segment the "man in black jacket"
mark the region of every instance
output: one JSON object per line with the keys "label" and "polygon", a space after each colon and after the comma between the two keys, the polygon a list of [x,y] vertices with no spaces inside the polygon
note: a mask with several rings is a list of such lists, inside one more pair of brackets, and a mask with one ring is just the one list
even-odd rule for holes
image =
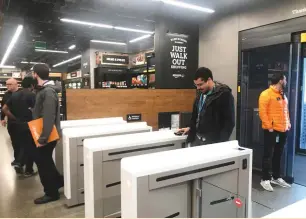
{"label": "man in black jacket", "polygon": [[[14,153],[14,160],[11,164],[12,166],[16,164],[16,161],[18,157],[20,149],[18,146],[18,144],[16,142],[18,138],[18,136],[15,131],[14,126],[10,123],[10,119],[8,118],[7,126],[8,132],[10,136]],[[1,103],[1,109],[4,109],[3,108],[3,107],[10,98],[14,92],[16,92],[18,89],[18,83],[16,79],[12,78],[11,78],[6,81],[7,91],[4,95],[2,100]],[[2,126],[6,126],[5,114],[4,114],[3,110],[1,110],[1,123]]]}
{"label": "man in black jacket", "polygon": [[190,127],[181,129],[180,131],[188,135],[187,142],[192,144],[190,146],[197,146],[227,141],[229,140],[235,124],[234,99],[230,89],[227,85],[216,82],[214,82],[212,72],[208,68],[202,67],[195,72],[194,83],[197,88],[198,94],[194,103],[192,117]]}
{"label": "man in black jacket", "polygon": [[22,82],[22,89],[19,90],[13,93],[10,99],[6,103],[3,107],[3,111],[9,119],[11,127],[13,128],[16,135],[17,136],[15,142],[19,149],[19,153],[14,165],[15,169],[17,173],[22,174],[24,165],[26,166],[24,176],[28,177],[34,175],[33,164],[33,160],[31,156],[31,152],[34,144],[28,126],[27,122],[32,121],[32,110],[34,106],[35,102],[35,94],[32,92],[34,87],[34,81],[32,77],[25,77]]}

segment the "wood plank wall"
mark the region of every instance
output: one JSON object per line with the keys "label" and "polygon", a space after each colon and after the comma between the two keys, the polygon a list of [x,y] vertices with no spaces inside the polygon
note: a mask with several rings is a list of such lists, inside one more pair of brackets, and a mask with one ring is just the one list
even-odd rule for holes
{"label": "wood plank wall", "polygon": [[75,90],[67,89],[67,120],[92,118],[115,117],[123,117],[126,121],[126,114],[133,114],[142,113],[142,120],[145,121],[156,130],[158,127],[158,112],[171,112],[175,111],[186,112],[191,112],[193,103],[195,96],[195,89],[160,89],[146,90],[142,89],[124,90],[117,90],[87,89]]}

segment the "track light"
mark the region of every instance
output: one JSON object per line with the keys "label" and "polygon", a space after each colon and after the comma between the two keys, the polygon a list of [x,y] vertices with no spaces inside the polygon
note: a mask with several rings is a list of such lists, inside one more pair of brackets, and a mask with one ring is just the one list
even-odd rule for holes
{"label": "track light", "polygon": [[145,39],[150,37],[152,35],[149,34],[147,35],[145,35],[134,39],[129,41],[131,43],[132,43]]}
{"label": "track light", "polygon": [[39,49],[35,49],[36,52],[41,52],[56,53],[62,53],[66,54],[69,52],[66,51],[52,50]]}
{"label": "track light", "polygon": [[160,1],[166,4],[167,4],[183,8],[195,10],[208,13],[214,13],[215,11],[213,9],[201,7],[196,5],[185,3],[180,1],[172,0],[158,0]]}
{"label": "track light", "polygon": [[53,67],[57,67],[70,62],[81,58],[82,56],[83,55],[79,55],[77,56],[72,58],[59,63],[58,63],[54,65],[53,66]]}
{"label": "track light", "polygon": [[18,26],[14,35],[4,55],[0,64],[1,66],[5,66],[4,65],[8,58],[18,39],[23,29],[23,25],[18,25]]}
{"label": "track light", "polygon": [[105,44],[121,45],[126,45],[126,43],[119,42],[107,41],[95,40],[91,40],[91,42]]}

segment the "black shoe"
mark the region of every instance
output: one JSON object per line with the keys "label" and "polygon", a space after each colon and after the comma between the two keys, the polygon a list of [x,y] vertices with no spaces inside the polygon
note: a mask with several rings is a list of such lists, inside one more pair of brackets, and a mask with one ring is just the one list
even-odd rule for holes
{"label": "black shoe", "polygon": [[34,204],[45,204],[51,202],[56,201],[60,199],[60,196],[58,195],[54,197],[49,197],[51,196],[44,195],[44,196],[34,200]]}
{"label": "black shoe", "polygon": [[18,164],[14,165],[14,168],[17,174],[23,174],[24,171],[22,166]]}
{"label": "black shoe", "polygon": [[24,173],[24,177],[29,177],[33,176],[37,174],[37,172],[33,171],[27,171]]}

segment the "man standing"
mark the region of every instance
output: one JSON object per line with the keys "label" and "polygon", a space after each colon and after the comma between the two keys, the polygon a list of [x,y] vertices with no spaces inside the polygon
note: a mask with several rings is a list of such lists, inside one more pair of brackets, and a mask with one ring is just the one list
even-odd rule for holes
{"label": "man standing", "polygon": [[196,72],[194,78],[194,83],[199,93],[194,103],[192,117],[190,127],[179,130],[184,134],[188,134],[187,142],[191,143],[192,146],[196,146],[227,141],[229,140],[235,124],[234,99],[230,89],[227,85],[216,82],[213,81],[213,76],[211,70],[202,66]]}
{"label": "man standing", "polygon": [[40,147],[36,148],[37,153],[34,159],[37,165],[42,185],[43,185],[45,194],[43,197],[39,198],[34,201],[35,204],[42,204],[58,200],[60,197],[58,191],[63,185],[63,177],[59,173],[55,165],[52,157],[53,151],[57,143],[56,141],[48,143],[48,139],[52,130],[54,124],[59,132],[60,130],[60,110],[58,94],[61,90],[61,87],[55,85],[53,81],[49,81],[49,67],[45,64],[38,64],[33,67],[34,77],[37,81],[38,86],[37,90],[35,107],[33,111],[33,119],[43,118],[43,128],[42,133],[38,141]]}
{"label": "man standing", "polygon": [[[262,127],[264,130],[264,151],[262,169],[262,178],[261,185],[265,190],[273,192],[273,189],[271,183],[287,188],[292,187],[280,177],[281,156],[282,157],[284,147],[286,143],[287,133],[291,127],[289,116],[288,105],[288,101],[284,93],[285,88],[287,83],[286,78],[284,75],[285,74],[277,73],[272,76],[271,82],[271,86],[266,90],[262,92],[259,98],[259,115],[262,122]],[[270,172],[270,167],[272,163],[272,178]]]}
{"label": "man standing", "polygon": [[[12,94],[18,90],[18,83],[16,79],[12,78],[11,78],[6,81],[7,91],[4,95],[2,100],[1,103],[1,124],[4,128],[6,125],[5,114],[3,111],[3,107],[10,98],[12,95]],[[9,117],[7,126],[8,132],[10,136],[14,153],[14,160],[11,164],[13,167],[15,164],[19,154],[20,148],[18,148],[18,144],[16,143],[18,136],[15,132],[14,133],[15,128],[13,124],[11,124]]]}
{"label": "man standing", "polygon": [[15,169],[17,173],[22,174],[23,172],[23,166],[26,165],[24,176],[28,177],[34,175],[33,164],[33,160],[30,152],[33,151],[33,141],[27,123],[32,120],[32,110],[34,106],[35,102],[35,94],[32,92],[34,87],[34,81],[32,77],[25,77],[22,82],[22,89],[19,90],[13,93],[10,99],[6,103],[3,107],[3,111],[9,119],[10,123],[14,128],[14,133],[19,137],[16,137],[16,142],[17,146],[20,150],[17,158],[14,165]]}

